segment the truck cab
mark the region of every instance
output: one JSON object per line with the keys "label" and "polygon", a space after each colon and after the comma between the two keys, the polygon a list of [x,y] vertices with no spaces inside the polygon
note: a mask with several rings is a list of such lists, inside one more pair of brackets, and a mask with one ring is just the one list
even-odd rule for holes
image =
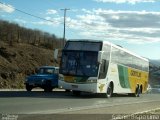
{"label": "truck cab", "polygon": [[25,83],[26,89],[27,91],[31,91],[32,89],[36,87],[40,87],[40,88],[44,89],[44,91],[48,92],[52,91],[53,88],[57,88],[58,86],[59,70],[59,68],[58,67],[50,66],[43,66],[39,67],[36,71],[36,74],[31,75],[26,77]]}

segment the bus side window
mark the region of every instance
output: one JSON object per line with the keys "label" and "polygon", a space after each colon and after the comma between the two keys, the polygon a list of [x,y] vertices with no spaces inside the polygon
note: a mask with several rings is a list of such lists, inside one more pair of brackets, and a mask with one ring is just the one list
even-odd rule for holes
{"label": "bus side window", "polygon": [[107,68],[106,59],[105,61],[103,58],[102,63],[100,68],[99,79],[104,79],[106,76],[107,72]]}

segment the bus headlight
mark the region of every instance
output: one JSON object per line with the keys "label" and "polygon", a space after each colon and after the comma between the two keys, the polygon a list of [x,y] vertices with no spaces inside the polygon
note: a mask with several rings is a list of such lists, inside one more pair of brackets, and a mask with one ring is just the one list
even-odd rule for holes
{"label": "bus headlight", "polygon": [[64,76],[60,74],[59,76],[59,80],[64,81]]}
{"label": "bus headlight", "polygon": [[95,79],[91,79],[86,81],[89,83],[96,83],[98,81]]}

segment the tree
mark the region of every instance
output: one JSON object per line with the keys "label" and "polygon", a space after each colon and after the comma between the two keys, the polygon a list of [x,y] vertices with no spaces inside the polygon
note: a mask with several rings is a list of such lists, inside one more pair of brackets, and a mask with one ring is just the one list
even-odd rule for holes
{"label": "tree", "polygon": [[14,42],[14,44],[18,43],[22,42],[20,43],[25,43],[41,46],[51,49],[57,48],[61,48],[61,44],[62,38],[58,38],[53,34],[52,34],[35,29],[35,30],[27,28],[20,26],[19,25],[15,23],[11,23],[7,21],[0,20],[0,40],[7,42],[8,42],[8,44],[12,46],[13,44]]}

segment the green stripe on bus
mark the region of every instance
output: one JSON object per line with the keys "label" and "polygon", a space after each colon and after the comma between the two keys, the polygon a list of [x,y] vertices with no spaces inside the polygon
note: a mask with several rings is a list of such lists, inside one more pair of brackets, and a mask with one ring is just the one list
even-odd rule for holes
{"label": "green stripe on bus", "polygon": [[118,66],[119,78],[120,84],[122,88],[130,88],[129,80],[128,73],[128,69],[126,67],[119,65]]}

